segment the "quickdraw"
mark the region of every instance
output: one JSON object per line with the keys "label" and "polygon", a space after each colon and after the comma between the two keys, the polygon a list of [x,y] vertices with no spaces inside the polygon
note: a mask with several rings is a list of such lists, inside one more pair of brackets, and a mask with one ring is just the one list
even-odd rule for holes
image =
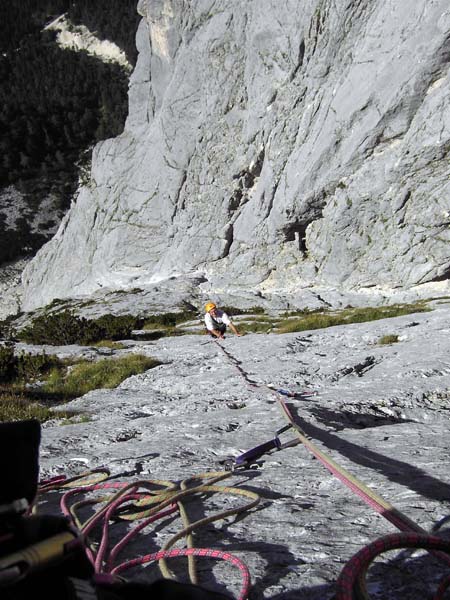
{"label": "quickdraw", "polygon": [[258,459],[274,450],[278,451],[290,447],[298,445],[301,441],[295,438],[283,443],[282,443],[279,437],[281,434],[291,429],[290,424],[278,430],[274,438],[251,449],[234,458],[231,458],[224,461],[224,465],[227,471],[228,470],[234,471],[238,469],[245,469],[255,464]]}

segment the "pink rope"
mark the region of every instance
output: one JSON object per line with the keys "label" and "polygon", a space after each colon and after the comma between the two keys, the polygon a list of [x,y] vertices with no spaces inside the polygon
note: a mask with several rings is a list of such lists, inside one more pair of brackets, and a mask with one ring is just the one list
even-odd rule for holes
{"label": "pink rope", "polygon": [[143,529],[157,520],[178,511],[178,505],[172,505],[165,510],[144,520],[143,522],[139,524],[131,531],[123,537],[121,541],[114,546],[111,551],[105,566],[105,571],[109,573],[113,568],[112,566],[117,556],[128,543]]}
{"label": "pink rope", "polygon": [[[411,532],[403,532],[388,535],[378,539],[359,550],[346,564],[342,570],[337,582],[337,600],[352,600],[355,596],[355,589],[359,583],[359,587],[362,591],[362,597],[366,598],[365,587],[365,575],[371,563],[376,557],[389,550],[408,548],[420,548],[428,550],[435,554],[443,554],[448,557],[450,550],[450,541],[426,534],[419,534]],[[443,596],[450,582],[450,578],[446,577],[442,581],[433,600],[443,600]]]}
{"label": "pink rope", "polygon": [[[177,504],[172,504],[154,515],[146,518],[125,535],[108,553],[110,523],[119,508],[126,503],[147,496],[148,492],[137,492],[142,482],[128,483],[113,483],[103,482],[68,490],[63,495],[60,503],[62,512],[73,521],[73,517],[70,508],[70,501],[78,494],[101,490],[120,490],[120,495],[96,513],[81,530],[86,537],[96,527],[101,525],[102,532],[97,552],[86,546],[86,553],[95,570],[96,574],[108,574],[113,575],[137,565],[144,564],[162,559],[186,556],[196,556],[226,560],[241,570],[243,582],[238,600],[244,600],[248,595],[251,585],[251,580],[249,570],[243,562],[233,555],[219,550],[200,548],[175,549],[157,552],[123,562],[114,567],[118,555],[145,527],[158,520],[170,515],[179,510]],[[94,497],[77,504],[80,506],[95,503],[97,501]]]}
{"label": "pink rope", "polygon": [[163,559],[187,556],[197,556],[216,559],[221,559],[230,562],[234,566],[240,569],[244,581],[237,600],[245,600],[249,594],[251,583],[250,573],[246,565],[239,559],[235,556],[229,553],[206,548],[188,548],[186,549],[176,549],[156,552],[121,563],[111,571],[111,574],[116,574],[132,567]]}
{"label": "pink rope", "polygon": [[53,485],[57,483],[65,482],[67,478],[66,479],[66,475],[57,475],[59,476],[55,476],[48,479],[39,481],[39,488],[44,491],[46,487],[50,485]]}
{"label": "pink rope", "polygon": [[127,484],[122,483],[118,482],[112,483],[106,483],[104,482],[100,484],[94,484],[84,487],[74,488],[64,493],[61,499],[60,504],[61,509],[64,515],[71,518],[70,510],[68,505],[68,501],[71,497],[81,493],[85,493],[101,489],[123,489]]}

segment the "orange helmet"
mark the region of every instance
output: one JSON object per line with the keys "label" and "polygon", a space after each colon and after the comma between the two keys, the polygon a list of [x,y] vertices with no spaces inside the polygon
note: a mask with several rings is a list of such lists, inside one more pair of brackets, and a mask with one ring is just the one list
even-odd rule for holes
{"label": "orange helmet", "polygon": [[211,310],[216,308],[216,304],[213,302],[208,302],[205,306],[205,310],[206,312],[210,312]]}

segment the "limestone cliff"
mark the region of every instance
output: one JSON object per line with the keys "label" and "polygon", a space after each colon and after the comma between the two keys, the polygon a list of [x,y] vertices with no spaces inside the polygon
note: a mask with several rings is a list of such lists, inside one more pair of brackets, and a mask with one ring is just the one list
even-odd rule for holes
{"label": "limestone cliff", "polygon": [[39,253],[24,273],[26,310],[60,297],[90,293],[100,288],[141,287],[174,275],[196,272],[204,276],[213,289],[250,288],[262,291],[320,285],[351,289],[375,286],[406,287],[450,277],[450,77],[450,12],[448,0],[356,0],[339,2],[320,0],[141,0],[138,9],[143,18],[137,36],[139,59],[130,83],[128,119],[124,133],[95,147],[90,182],[82,189],[55,237]]}

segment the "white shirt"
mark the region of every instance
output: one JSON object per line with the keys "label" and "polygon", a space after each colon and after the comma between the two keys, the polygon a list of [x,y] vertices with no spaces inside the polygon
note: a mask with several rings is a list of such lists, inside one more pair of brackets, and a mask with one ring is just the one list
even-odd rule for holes
{"label": "white shirt", "polygon": [[210,313],[206,313],[204,318],[206,327],[210,332],[215,329],[214,321],[220,324],[222,323],[226,325],[230,325],[231,321],[227,314],[220,310],[216,310],[214,320]]}

